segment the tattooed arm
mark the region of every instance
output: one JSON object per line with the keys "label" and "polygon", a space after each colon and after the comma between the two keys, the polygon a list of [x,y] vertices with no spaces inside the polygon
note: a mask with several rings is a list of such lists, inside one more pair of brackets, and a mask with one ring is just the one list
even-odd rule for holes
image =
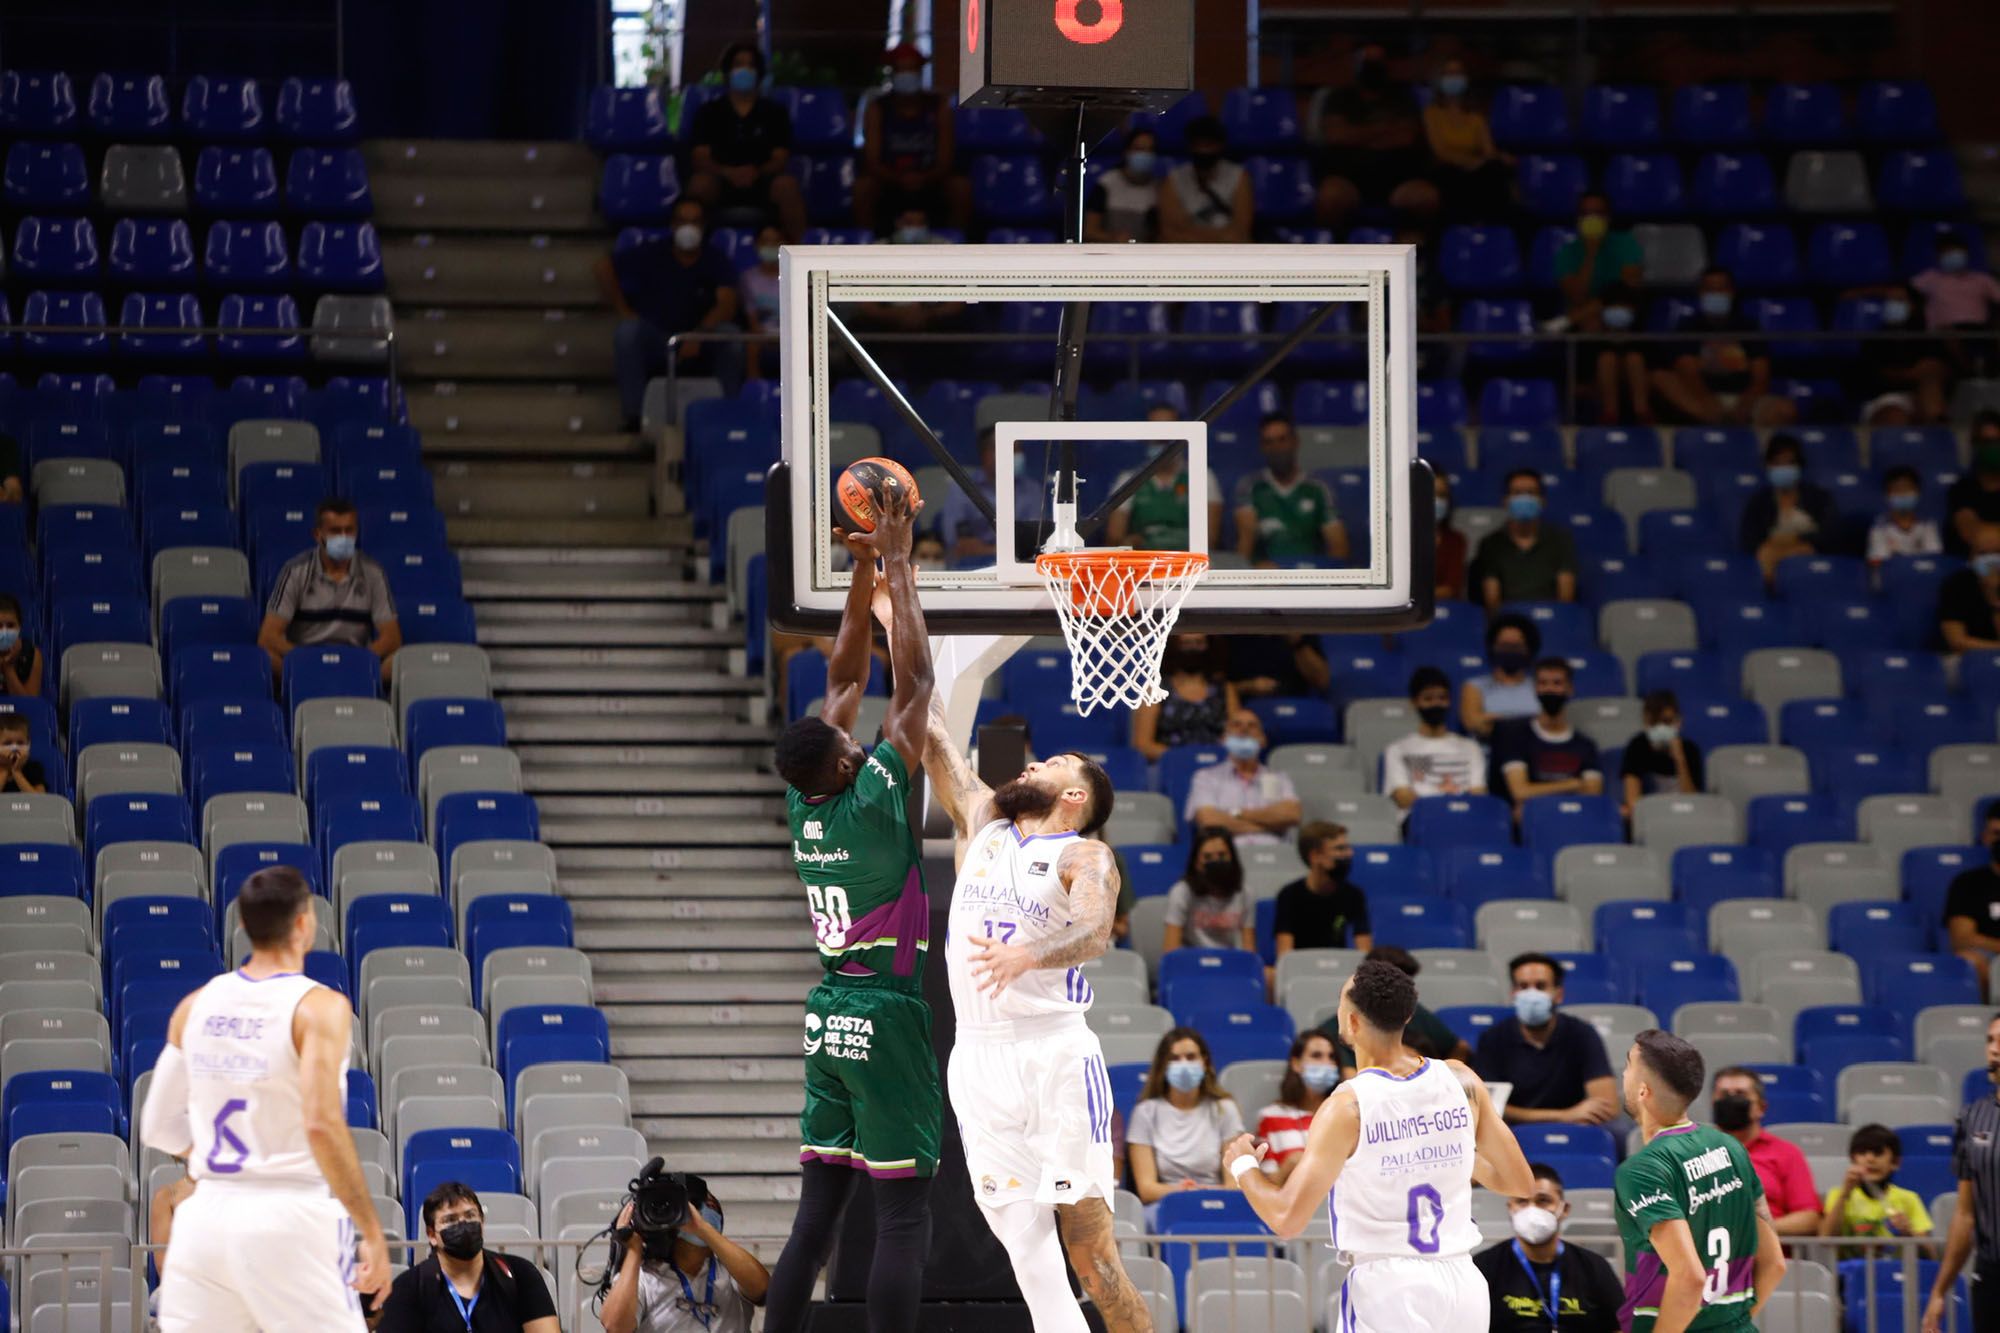
{"label": "tattooed arm", "polygon": [[982,937],[973,937],[972,975],[983,988],[998,993],[1030,970],[1064,968],[1079,965],[1104,954],[1110,946],[1119,882],[1114,855],[1105,843],[1082,841],[1071,845],[1058,861],[1057,876],[1069,890],[1070,924],[1030,944],[1004,944]]}
{"label": "tattooed arm", "polygon": [[952,739],[946,726],[942,699],[934,695],[930,705],[928,739],[924,763],[934,795],[953,821],[956,837],[955,860],[962,859],[966,837],[991,819],[990,801],[993,793],[979,778]]}

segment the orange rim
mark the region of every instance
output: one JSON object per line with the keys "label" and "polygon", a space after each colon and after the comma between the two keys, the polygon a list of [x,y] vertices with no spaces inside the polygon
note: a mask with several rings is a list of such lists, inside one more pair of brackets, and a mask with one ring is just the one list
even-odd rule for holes
{"label": "orange rim", "polygon": [[1134,589],[1141,579],[1172,581],[1199,574],[1207,569],[1210,559],[1204,554],[1170,551],[1096,549],[1042,554],[1036,557],[1036,567],[1044,576],[1067,581],[1072,607],[1080,613],[1111,617],[1131,613]]}

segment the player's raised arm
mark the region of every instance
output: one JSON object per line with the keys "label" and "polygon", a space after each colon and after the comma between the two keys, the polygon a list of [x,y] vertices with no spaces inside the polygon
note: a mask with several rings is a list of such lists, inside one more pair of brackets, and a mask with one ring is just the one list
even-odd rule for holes
{"label": "player's raised arm", "polygon": [[876,587],[876,559],[873,547],[866,539],[836,528],[835,534],[854,556],[850,587],[827,670],[827,684],[820,715],[825,722],[847,732],[852,731],[871,674],[873,637],[870,603]]}
{"label": "player's raised arm", "polygon": [[975,773],[965,755],[959,750],[947,730],[942,700],[934,699],[927,718],[928,738],[926,765],[936,799],[952,820],[960,844],[958,851],[963,853],[963,841],[970,833],[990,820],[992,791]]}
{"label": "player's raised arm", "polygon": [[1326,1099],[1312,1120],[1300,1162],[1282,1185],[1274,1183],[1258,1165],[1270,1148],[1249,1134],[1240,1135],[1224,1148],[1223,1160],[1255,1212],[1281,1238],[1297,1237],[1325,1201],[1359,1142],[1360,1120],[1358,1103],[1352,1091],[1341,1087]]}
{"label": "player's raised arm", "polygon": [[347,1122],[341,1065],[350,1047],[354,1013],[346,998],[336,991],[321,987],[309,991],[300,1001],[294,1014],[294,1033],[300,1056],[300,1091],[306,1140],[331,1194],[346,1209],[361,1239],[360,1262],[354,1284],[364,1295],[385,1291],[390,1277],[385,1236],[366,1184]]}
{"label": "player's raised arm", "polygon": [[1484,1082],[1473,1070],[1457,1060],[1448,1060],[1446,1064],[1460,1081],[1475,1116],[1475,1159],[1473,1177],[1475,1182],[1507,1198],[1527,1198],[1535,1191],[1533,1174],[1515,1135],[1493,1105]]}
{"label": "player's raised arm", "polygon": [[[927,629],[918,596],[911,556],[914,522],[922,502],[912,505],[909,492],[899,487],[887,490],[879,512],[874,544],[881,555],[883,576],[888,588],[892,630],[888,638],[894,682],[883,729],[886,737],[913,773],[924,760],[934,679]],[[862,617],[865,626],[868,614],[864,607]]]}

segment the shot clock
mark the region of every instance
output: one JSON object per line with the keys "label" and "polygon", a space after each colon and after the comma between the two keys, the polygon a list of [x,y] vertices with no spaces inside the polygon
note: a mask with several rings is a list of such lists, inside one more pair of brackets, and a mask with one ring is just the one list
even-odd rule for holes
{"label": "shot clock", "polygon": [[960,104],[971,107],[1075,106],[1080,102],[1109,110],[1164,111],[1191,90],[1194,0],[961,0]]}

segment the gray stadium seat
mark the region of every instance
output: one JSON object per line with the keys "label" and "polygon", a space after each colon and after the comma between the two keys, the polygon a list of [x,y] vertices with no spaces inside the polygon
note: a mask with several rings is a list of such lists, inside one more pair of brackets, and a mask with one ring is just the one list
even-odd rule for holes
{"label": "gray stadium seat", "polygon": [[50,953],[34,950],[17,951],[9,948],[7,938],[0,935],[0,984],[16,981],[82,981],[98,984],[102,978],[100,962],[86,951]]}
{"label": "gray stadium seat", "polygon": [[524,1178],[532,1191],[536,1185],[538,1174],[544,1164],[559,1160],[585,1158],[609,1158],[625,1163],[643,1161],[649,1156],[646,1138],[635,1129],[621,1125],[561,1126],[539,1129],[525,1156],[526,1174]]}
{"label": "gray stadium seat", "polygon": [[1686,224],[1642,224],[1632,227],[1632,234],[1642,247],[1642,282],[1649,287],[1692,288],[1708,265],[1708,250],[1701,228]]}
{"label": "gray stadium seat", "polygon": [[466,874],[479,870],[511,871],[540,870],[553,880],[557,877],[553,851],[542,843],[520,840],[477,840],[462,844],[454,850],[451,866],[447,867],[454,893],[459,883]]}
{"label": "gray stadium seat", "polygon": [[485,1005],[491,1033],[497,1043],[498,1026],[508,1010],[525,1005],[576,1005],[588,1007],[596,1002],[590,979],[573,973],[556,975],[501,975],[486,983]]}
{"label": "gray stadium seat", "polygon": [[1774,1010],[1766,1006],[1744,1002],[1700,1001],[1681,1005],[1670,1018],[1670,1029],[1677,1035],[1690,1038],[1702,1034],[1765,1033],[1789,1038],[1789,1027]]}
{"label": "gray stadium seat", "polygon": [[232,499],[235,493],[233,478],[245,467],[262,463],[315,464],[321,462],[321,444],[317,428],[310,422],[294,419],[264,418],[237,421],[230,429],[228,437],[229,468],[232,479]]}
{"label": "gray stadium seat", "polygon": [[[1935,1066],[1914,1062],[1875,1061],[1850,1064],[1841,1069],[1836,1078],[1835,1103],[1841,1119],[1851,1124],[1857,1122],[1855,1117],[1847,1113],[1847,1108],[1854,1098],[1863,1095],[1952,1096],[1958,1091],[1957,1081]],[[1885,1122],[1890,1124],[1909,1123],[1932,1123],[1953,1118],[1949,1116]]]}
{"label": "gray stadium seat", "polygon": [[726,532],[727,557],[725,583],[728,605],[732,613],[740,614],[744,611],[747,588],[747,567],[752,557],[766,551],[765,511],[761,505],[734,510],[729,516]]}
{"label": "gray stadium seat", "polygon": [[[1918,1014],[1914,1027],[1915,1049],[1919,1059],[1950,1071],[1978,1067],[1984,1063],[1983,1047],[1985,1032],[1994,1011],[1986,1005],[1938,1005],[1925,1008]],[[0,1008],[5,1004],[4,988],[0,988]]]}
{"label": "gray stadium seat", "polygon": [[[1251,1254],[1196,1259],[1189,1267],[1185,1281],[1184,1308],[1196,1308],[1202,1299],[1218,1295],[1226,1298],[1232,1291],[1246,1295],[1270,1291],[1293,1293],[1303,1307],[1307,1297],[1307,1276],[1303,1268],[1294,1260]],[[1244,1331],[1265,1326],[1250,1317],[1246,1306],[1241,1327]],[[1226,1312],[1217,1325],[1225,1333],[1231,1333]]]}
{"label": "gray stadium seat", "polygon": [[[87,1307],[94,1313],[106,1299],[117,1305],[130,1305],[133,1273],[129,1267],[113,1266],[107,1280],[100,1272],[96,1256],[82,1259],[66,1273],[59,1268],[49,1268],[35,1273],[26,1286],[22,1304],[23,1310],[38,1311],[46,1306],[64,1306]],[[97,1325],[89,1324],[90,1333],[97,1333]]]}
{"label": "gray stadium seat", "polygon": [[1741,686],[1744,694],[1765,708],[1773,735],[1778,733],[1779,711],[1787,701],[1839,697],[1843,691],[1839,658],[1830,651],[1782,647],[1755,650],[1746,655],[1741,668]]}
{"label": "gray stadium seat", "polygon": [[[1245,887],[1254,899],[1275,897],[1280,888],[1303,875],[1303,868],[1294,845],[1287,843],[1239,845],[1237,849],[1238,859],[1242,867]],[[1301,795],[1308,820],[1314,817],[1311,804],[1303,800],[1305,794],[1302,790]]]}
{"label": "gray stadium seat", "polygon": [[1642,700],[1630,697],[1593,697],[1574,700],[1568,710],[1572,724],[1601,749],[1620,751],[1644,725]]}
{"label": "gray stadium seat", "polygon": [[1103,831],[1103,838],[1114,846],[1131,843],[1169,842],[1173,840],[1178,820],[1178,813],[1167,796],[1157,792],[1117,792],[1114,811]]}
{"label": "gray stadium seat", "polygon": [[427,1129],[440,1128],[504,1128],[506,1124],[503,1113],[504,1097],[475,1094],[421,1095],[405,1098],[395,1110],[395,1158],[399,1163],[405,1160],[405,1148],[411,1135]]}
{"label": "gray stadium seat", "polygon": [[[428,1066],[483,1066],[491,1064],[490,1047],[480,1024],[468,1029],[458,1010],[446,1009],[427,1010],[420,1006],[409,1006],[383,1014],[370,1051],[370,1068],[379,1091],[389,1088],[398,1072]],[[455,1026],[458,1030],[444,1034],[433,1029],[418,1033],[403,1031],[422,1019]]]}
{"label": "gray stadium seat", "polygon": [[[14,1042],[36,1040],[67,1040],[96,1041],[108,1054],[113,1048],[109,1022],[103,1013],[93,1009],[59,1009],[35,1011],[18,1011],[0,1015],[0,1052],[5,1052]],[[13,925],[7,928],[9,934],[25,928]]]}
{"label": "gray stadium seat", "polygon": [[[504,1088],[498,1072],[483,1062],[484,1049],[464,1038],[457,1039],[467,1044],[472,1059],[481,1062],[449,1065],[404,1066],[377,1082],[384,1131],[400,1143],[403,1126],[400,1115],[401,1107],[427,1099],[485,1098],[497,1106],[505,1106]],[[478,1124],[478,1120],[467,1120],[466,1125]]]}
{"label": "gray stadium seat", "polygon": [[1931,749],[1927,765],[1929,790],[1963,801],[1976,798],[2000,789],[2000,744],[1978,742],[1941,745]]}
{"label": "gray stadium seat", "polygon": [[1346,826],[1351,842],[1357,846],[1368,844],[1392,844],[1400,841],[1402,832],[1401,811],[1389,797],[1380,795],[1342,795],[1334,798],[1325,804],[1320,816]]}
{"label": "gray stadium seat", "polygon": [[1951,1123],[1961,1106],[1957,1097],[1944,1095],[1858,1094],[1847,1103],[1844,1113],[1853,1124],[1873,1123],[1891,1125]]}
{"label": "gray stadium seat", "polygon": [[1245,1060],[1231,1063],[1221,1071],[1219,1079],[1224,1089],[1234,1097],[1247,1123],[1263,1107],[1277,1101],[1280,1086],[1290,1064],[1285,1060]]}
{"label": "gray stadium seat", "polygon": [[1670,861],[1673,852],[1684,846],[1741,842],[1742,835],[1742,815],[1735,803],[1725,796],[1701,794],[1657,794],[1641,797],[1633,812],[1634,841],[1656,850],[1663,861]]}
{"label": "gray stadium seat", "polygon": [[1637,534],[1643,515],[1652,511],[1694,508],[1698,504],[1693,473],[1671,468],[1625,467],[1612,469],[1605,477],[1603,492],[1605,505],[1623,515],[1630,533]]}
{"label": "gray stadium seat", "polygon": [[445,796],[456,793],[483,791],[521,792],[523,788],[519,757],[506,747],[478,746],[453,748],[439,747],[428,751],[421,760],[419,793],[426,813],[426,826],[435,840],[437,805]]}
{"label": "gray stadium seat", "polygon": [[555,976],[579,977],[587,983],[591,980],[591,967],[588,957],[580,950],[557,946],[515,946],[491,951],[487,956],[482,972],[482,1006],[490,1010],[493,988],[501,978],[512,976],[550,977]]}
{"label": "gray stadium seat", "polygon": [[1761,954],[1825,948],[1823,915],[1802,902],[1771,899],[1733,899],[1715,904],[1710,910],[1707,925],[1708,948],[1730,957],[1741,970]]}
{"label": "gray stadium seat", "polygon": [[0,897],[0,932],[17,926],[47,924],[70,925],[89,933],[93,926],[89,908],[81,899],[56,895],[35,894]]}
{"label": "gray stadium seat", "polygon": [[[1348,704],[1343,715],[1344,733],[1355,752],[1365,787],[1373,789],[1381,756],[1388,745],[1412,732],[1417,724],[1413,705],[1403,698],[1373,698],[1354,700]],[[1373,841],[1356,837],[1355,841]]]}
{"label": "gray stadium seat", "polygon": [[1566,1005],[1563,1012],[1589,1023],[1597,1030],[1615,1070],[1623,1067],[1624,1054],[1640,1031],[1660,1026],[1660,1019],[1651,1009],[1638,1005],[1616,1004]]}
{"label": "gray stadium seat", "polygon": [[1137,899],[1131,911],[1129,941],[1132,950],[1143,959],[1150,975],[1156,974],[1164,947],[1164,926],[1168,900],[1166,895],[1156,895]]}
{"label": "gray stadium seat", "polygon": [[1824,1292],[1780,1289],[1769,1295],[1755,1322],[1758,1333],[1820,1333],[1839,1327],[1840,1309],[1834,1297]]}
{"label": "gray stadium seat", "polygon": [[1156,1005],[1144,1004],[1128,1007],[1094,1002],[1086,1017],[1090,1029],[1101,1036],[1117,1034],[1140,1035],[1156,1040],[1176,1025],[1172,1013]]}
{"label": "gray stadium seat", "polygon": [[[1307,1311],[1303,1296],[1297,1291],[1279,1289],[1275,1291],[1208,1291],[1201,1295],[1189,1327],[1191,1333],[1310,1333],[1313,1322]],[[1255,1260],[1240,1260],[1245,1267],[1255,1266]]]}
{"label": "gray stadium seat", "polygon": [[32,468],[30,480],[35,502],[41,506],[93,505],[123,508],[127,502],[124,469],[115,461],[84,457],[50,457],[37,462]]}
{"label": "gray stadium seat", "polygon": [[333,866],[335,887],[348,875],[359,873],[394,873],[411,883],[412,891],[437,892],[442,884],[435,851],[424,843],[407,841],[360,841],[346,844],[336,851]]}
{"label": "gray stadium seat", "polygon": [[1878,850],[1885,868],[1899,869],[1903,852],[1915,847],[1949,845],[1961,839],[1970,805],[1949,795],[1883,794],[1863,798],[1857,810],[1857,831],[1860,839]]}
{"label": "gray stadium seat", "polygon": [[311,346],[314,359],[321,361],[358,362],[379,362],[385,359],[388,345],[386,334],[394,327],[393,309],[387,297],[324,295],[315,302],[311,322],[314,333]]}
{"label": "gray stadium seat", "polygon": [[1364,956],[1361,951],[1347,948],[1326,948],[1322,949],[1295,949],[1278,958],[1275,970],[1275,990],[1282,997],[1291,985],[1302,978],[1315,978],[1334,981],[1336,990],[1361,962]]}
{"label": "gray stadium seat", "polygon": [[1419,979],[1419,990],[1425,1006],[1433,1009],[1458,1005],[1494,1005],[1508,1003],[1509,989],[1506,983],[1487,976],[1471,975],[1454,976],[1448,975],[1432,976],[1427,973]]}
{"label": "gray stadium seat", "polygon": [[154,607],[159,608],[178,597],[249,597],[254,595],[250,568],[244,553],[229,548],[211,547],[175,547],[160,551],[153,559],[151,574]]}
{"label": "gray stadium seat", "polygon": [[101,989],[94,979],[61,979],[45,981],[14,981],[0,982],[0,1014],[43,1008],[96,1008],[102,1005]]}
{"label": "gray stadium seat", "polygon": [[1628,669],[1644,653],[1654,651],[1695,652],[1700,642],[1693,610],[1683,602],[1655,599],[1623,599],[1610,602],[1601,609],[1598,622],[1600,642],[1626,662]]}
{"label": "gray stadium seat", "polygon": [[395,748],[396,742],[393,715],[387,703],[376,699],[340,696],[307,700],[300,703],[293,714],[292,733],[302,776],[305,762],[313,750],[325,746],[376,746]]}
{"label": "gray stadium seat", "polygon": [[539,1172],[537,1200],[543,1216],[545,1234],[548,1228],[550,1204],[566,1196],[580,1192],[623,1191],[642,1163],[637,1159],[620,1159],[604,1157],[557,1157],[543,1160]]}
{"label": "gray stadium seat", "polygon": [[112,844],[99,851],[94,869],[94,879],[100,894],[110,875],[122,872],[169,872],[193,877],[199,882],[208,882],[206,863],[199,849],[184,843],[153,841],[135,841]]}
{"label": "gray stadium seat", "polygon": [[1861,989],[1858,979],[1833,975],[1795,977],[1778,977],[1765,981],[1760,988],[1750,992],[1760,1002],[1770,1006],[1789,1019],[1805,1008],[1827,1005],[1853,1005],[1861,1003]]}
{"label": "gray stadium seat", "polygon": [[1566,903],[1534,899],[1490,901],[1481,905],[1475,913],[1475,929],[1480,945],[1502,959],[1529,950],[1557,952],[1583,950],[1586,946],[1585,924],[1577,909]]}
{"label": "gray stadium seat", "polygon": [[[1859,985],[1859,968],[1855,959],[1846,954],[1822,950],[1796,948],[1788,950],[1768,950],[1751,957],[1741,974],[1746,993],[1760,991],[1774,984],[1805,979],[1834,980]],[[1768,1003],[1783,1012],[1783,1006],[1759,996],[1757,1002]],[[1824,1003],[1844,1003],[1838,1000]]]}
{"label": "gray stadium seat", "polygon": [[1623,899],[1667,899],[1672,895],[1664,861],[1651,848],[1620,844],[1575,844],[1562,848],[1556,855],[1553,870],[1556,896],[1577,906],[1587,919],[1598,903]]}
{"label": "gray stadium seat", "polygon": [[1360,769],[1358,755],[1350,746],[1316,742],[1296,742],[1273,747],[1268,753],[1266,762],[1273,769],[1291,776],[1297,785],[1309,776],[1330,773],[1353,773],[1359,779]]}
{"label": "gray stadium seat", "polygon": [[17,794],[0,797],[0,845],[31,843],[75,844],[78,840],[74,809],[67,797],[52,793],[37,794]]}
{"label": "gray stadium seat", "polygon": [[1299,1030],[1319,1025],[1327,1015],[1337,1010],[1344,977],[1297,975],[1278,991],[1283,1005]]}
{"label": "gray stadium seat", "polygon": [[134,1234],[134,1211],[131,1204],[122,1200],[100,1199],[44,1199],[23,1205],[15,1221],[15,1230],[24,1235],[72,1235],[94,1233]]}
{"label": "gray stadium seat", "polygon": [[[102,1326],[103,1307],[95,1305],[65,1308],[59,1305],[48,1305],[34,1309],[29,1318],[27,1333],[97,1333]],[[111,1328],[118,1329],[131,1327],[132,1307],[128,1302],[114,1302],[110,1307]],[[26,1271],[38,1277],[44,1272],[60,1272],[61,1266],[55,1258],[28,1261]],[[70,1238],[73,1244],[83,1245],[85,1237]]]}
{"label": "gray stadium seat", "polygon": [[1689,1038],[1701,1052],[1709,1068],[1718,1068],[1736,1064],[1786,1063],[1791,1053],[1791,1042],[1778,1034],[1757,1032],[1724,1033],[1707,1032]]}
{"label": "gray stadium seat", "polygon": [[1122,1033],[1101,1036],[1100,1041],[1106,1065],[1126,1063],[1150,1063],[1157,1049],[1159,1038],[1138,1033]]}
{"label": "gray stadium seat", "polygon": [[182,212],[187,208],[188,193],[185,172],[178,151],[170,145],[133,145],[115,144],[106,148],[101,170],[100,204],[106,209],[120,213]]}
{"label": "gray stadium seat", "polygon": [[65,707],[73,701],[108,697],[157,698],[163,693],[161,669],[157,651],[150,646],[130,643],[103,642],[76,644],[64,650],[59,671],[60,704]]}
{"label": "gray stadium seat", "polygon": [[1787,894],[1823,913],[1839,903],[1863,901],[1893,901],[1901,898],[1897,868],[1885,864],[1872,846],[1860,843],[1806,843],[1793,846],[1785,855],[1783,875]]}
{"label": "gray stadium seat", "polygon": [[1135,981],[1143,987],[1148,980],[1144,962],[1129,950],[1112,949],[1082,965],[1083,971],[1094,987],[1101,987],[1104,980],[1115,976]]}
{"label": "gray stadium seat", "polygon": [[1804,752],[1793,747],[1777,745],[1727,745],[1718,747],[1706,757],[1706,782],[1710,790],[1743,806],[1757,796],[1773,794],[1807,794],[1811,789],[1808,760]]}
{"label": "gray stadium seat", "polygon": [[1795,212],[1831,214],[1864,214],[1873,212],[1874,205],[1865,163],[1859,153],[1848,151],[1803,151],[1792,154],[1785,175],[1785,196],[1787,205]]}

